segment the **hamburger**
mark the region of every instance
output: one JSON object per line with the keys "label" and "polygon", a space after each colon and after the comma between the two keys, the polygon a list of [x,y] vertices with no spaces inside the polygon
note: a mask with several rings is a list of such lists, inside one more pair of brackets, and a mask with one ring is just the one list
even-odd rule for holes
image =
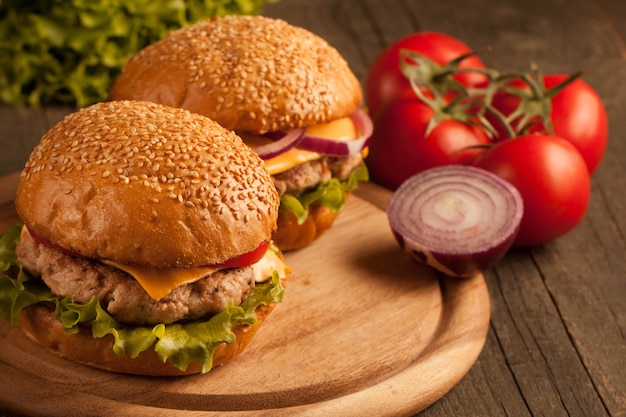
{"label": "hamburger", "polygon": [[371,120],[361,107],[362,91],[359,82],[339,52],[320,37],[302,28],[293,26],[282,20],[259,16],[227,16],[209,19],[172,32],[164,38],[140,51],[128,61],[110,91],[110,98],[116,100],[126,99],[145,100],[183,108],[207,116],[240,135],[263,159],[281,198],[277,230],[273,241],[283,250],[296,249],[307,245],[330,227],[357,183],[369,179],[362,159],[372,128]]}
{"label": "hamburger", "polygon": [[32,152],[20,176],[15,202],[17,212],[23,222],[6,231],[0,246],[0,270],[7,271],[0,279],[0,315],[20,327],[28,337],[63,357],[105,370],[142,375],[174,375],[204,373],[239,354],[283,295],[283,283],[290,270],[270,240],[277,223],[279,197],[261,159],[233,133],[208,118],[188,111],[139,100],[98,103],[69,115],[46,133]]}

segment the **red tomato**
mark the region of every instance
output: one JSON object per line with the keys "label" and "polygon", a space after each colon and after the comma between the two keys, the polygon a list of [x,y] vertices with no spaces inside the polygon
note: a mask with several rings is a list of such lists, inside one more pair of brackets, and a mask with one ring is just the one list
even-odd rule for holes
{"label": "red tomato", "polygon": [[[552,103],[551,119],[555,134],[568,140],[578,149],[586,163],[590,173],[594,172],[604,155],[608,140],[608,119],[604,105],[598,94],[591,86],[581,79],[577,79],[571,84],[567,86],[553,98]],[[546,75],[544,79],[544,84],[548,88],[557,84],[567,77],[564,75]]]}
{"label": "red tomato", "polygon": [[[402,96],[413,90],[400,69],[400,49],[408,49],[414,51],[441,65],[444,65],[465,54],[472,52],[470,48],[459,40],[445,34],[433,32],[419,32],[401,39],[389,46],[380,53],[371,64],[366,78],[365,89],[366,103],[371,115],[376,115],[382,105],[394,98]],[[457,74],[454,78],[463,85],[467,87],[482,85],[486,82],[487,78],[482,74],[474,72],[464,72]],[[463,60],[460,64],[459,68],[486,68],[478,56],[472,56]]]}
{"label": "red tomato", "polygon": [[543,243],[563,235],[573,229],[582,219],[586,211],[590,196],[590,178],[584,161],[580,154],[570,142],[557,136],[530,134],[499,142],[475,158],[474,165],[494,173],[512,183],[519,190],[524,202],[524,213],[514,246],[531,246]]}
{"label": "red tomato", "polygon": [[446,120],[439,122],[426,138],[425,135],[428,125],[436,112],[430,107],[416,98],[403,97],[393,101],[383,108],[374,120],[374,131],[369,144],[369,154],[366,160],[372,179],[383,186],[394,190],[409,177],[429,168],[449,164],[464,164],[482,149],[468,147],[483,146],[489,144],[489,140],[481,128],[453,120]]}
{"label": "red tomato", "polygon": [[[561,137],[569,141],[578,149],[586,163],[589,172],[593,173],[603,158],[608,140],[608,120],[605,108],[601,99],[595,90],[586,82],[579,78],[564,88],[552,98],[551,103],[550,117],[554,135]],[[505,115],[510,114],[519,104],[520,100],[516,96],[499,91],[494,98],[493,105]],[[546,90],[565,80],[569,76],[562,74],[543,75],[543,82]],[[528,132],[547,133],[543,124],[537,123]],[[520,88],[528,88],[522,81],[516,80],[511,85]]]}

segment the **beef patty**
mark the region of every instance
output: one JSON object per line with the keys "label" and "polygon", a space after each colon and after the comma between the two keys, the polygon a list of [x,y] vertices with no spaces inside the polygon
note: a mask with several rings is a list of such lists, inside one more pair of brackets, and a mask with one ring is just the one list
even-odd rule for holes
{"label": "beef patty", "polygon": [[307,162],[296,166],[284,172],[271,176],[280,196],[289,195],[298,196],[305,192],[313,189],[323,182],[329,180],[334,177],[342,181],[347,180],[351,173],[364,163],[360,152],[351,156],[343,157],[326,156],[319,159]]}
{"label": "beef patty", "polygon": [[42,279],[55,295],[61,298],[73,297],[76,302],[87,303],[95,296],[100,300],[100,305],[119,322],[136,325],[143,325],[200,319],[221,312],[230,302],[237,306],[247,297],[255,285],[255,281],[252,267],[234,268],[219,271],[197,281],[174,289],[168,295],[157,301],[150,297],[143,288],[132,276],[121,270],[94,260],[83,259],[67,255],[55,249],[39,243],[25,232],[16,249],[18,259],[29,273]]}

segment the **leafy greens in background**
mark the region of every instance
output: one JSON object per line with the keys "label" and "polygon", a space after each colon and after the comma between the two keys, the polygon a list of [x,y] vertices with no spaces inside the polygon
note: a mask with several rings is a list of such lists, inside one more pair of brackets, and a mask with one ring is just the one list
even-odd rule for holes
{"label": "leafy greens in background", "polygon": [[212,16],[231,14],[259,14],[263,5],[278,0],[30,0],[0,0],[0,102],[12,105],[38,106],[44,104],[69,104],[81,107],[107,99],[109,88],[128,58],[147,45],[161,38],[170,31]]}

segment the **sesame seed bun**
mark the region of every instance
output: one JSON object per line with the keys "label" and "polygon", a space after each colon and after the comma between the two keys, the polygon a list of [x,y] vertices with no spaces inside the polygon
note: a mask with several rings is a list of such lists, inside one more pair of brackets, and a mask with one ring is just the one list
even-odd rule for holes
{"label": "sesame seed bun", "polygon": [[154,267],[187,267],[219,263],[253,250],[262,242],[270,239],[276,228],[279,200],[275,187],[260,158],[236,135],[206,117],[181,109],[140,101],[115,101],[96,104],[69,115],[45,134],[31,155],[21,175],[16,196],[16,211],[32,231],[61,247],[86,257]]}
{"label": "sesame seed bun", "polygon": [[303,127],[327,122],[349,116],[362,101],[362,92],[359,82],[337,50],[320,37],[302,28],[293,26],[284,21],[260,16],[229,16],[200,22],[173,32],[163,39],[145,48],[129,60],[110,91],[111,99],[141,99],[184,108],[209,117],[229,129],[259,133]]}

